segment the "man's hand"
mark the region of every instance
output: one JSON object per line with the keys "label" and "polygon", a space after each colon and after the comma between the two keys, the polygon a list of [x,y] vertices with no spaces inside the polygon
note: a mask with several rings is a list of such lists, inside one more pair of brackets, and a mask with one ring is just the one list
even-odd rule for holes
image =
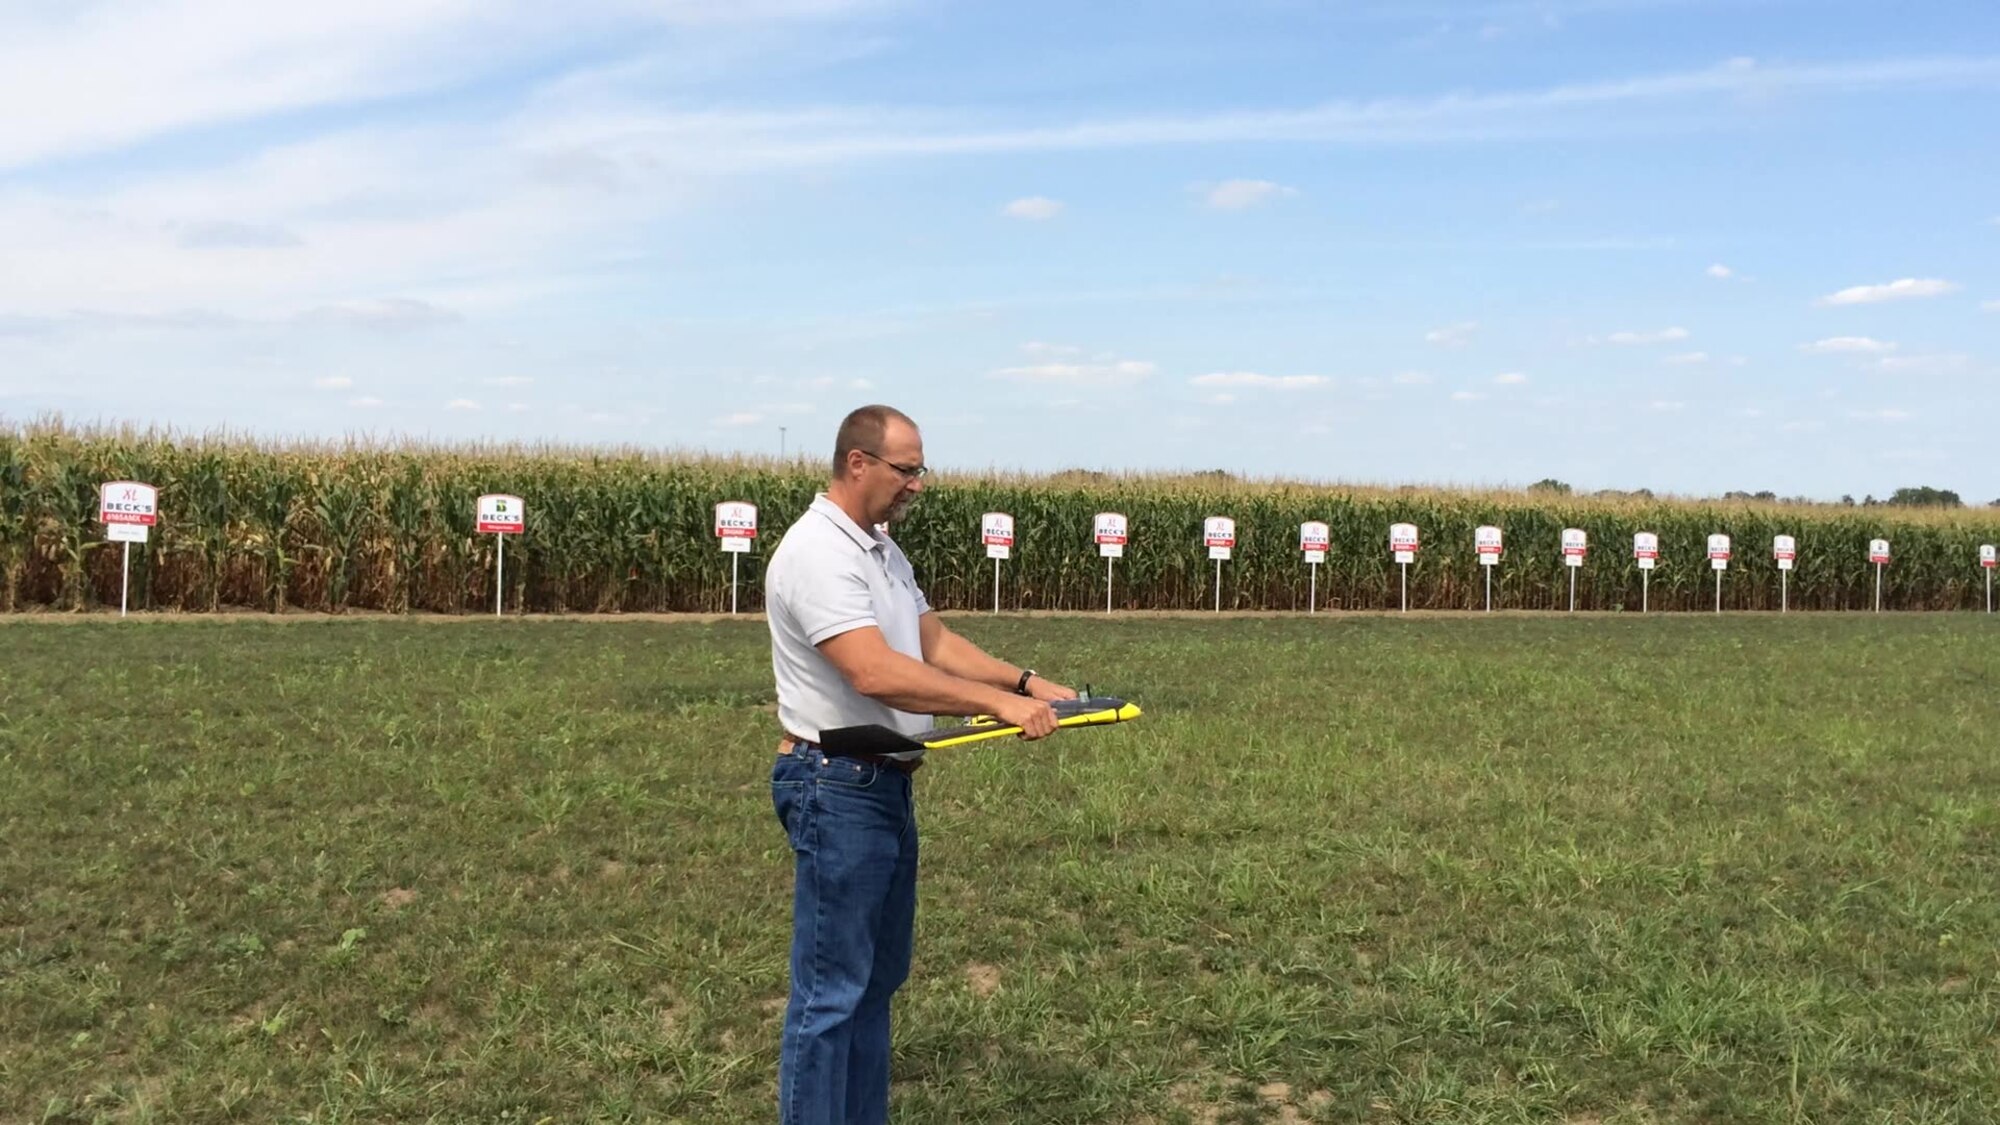
{"label": "man's hand", "polygon": [[1078,694],[1075,690],[1064,685],[1049,681],[1038,675],[1030,678],[1028,685],[1028,696],[1038,700],[1050,702],[1077,698]]}
{"label": "man's hand", "polygon": [[1058,728],[1055,712],[1048,702],[1026,696],[1009,695],[1004,697],[1004,705],[995,707],[993,714],[1005,723],[1020,727],[1022,731],[1021,737],[1031,740],[1047,736]]}

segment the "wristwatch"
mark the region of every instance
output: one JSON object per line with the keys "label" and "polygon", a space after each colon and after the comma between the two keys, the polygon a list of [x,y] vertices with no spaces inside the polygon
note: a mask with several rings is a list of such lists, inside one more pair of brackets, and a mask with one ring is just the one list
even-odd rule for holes
{"label": "wristwatch", "polygon": [[1038,674],[1032,669],[1025,669],[1021,674],[1015,689],[1016,694],[1024,695],[1028,694],[1027,689],[1028,680]]}

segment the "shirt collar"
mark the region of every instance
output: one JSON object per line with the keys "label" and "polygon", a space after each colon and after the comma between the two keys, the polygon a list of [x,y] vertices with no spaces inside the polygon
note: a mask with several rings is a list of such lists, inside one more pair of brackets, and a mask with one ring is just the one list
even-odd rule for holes
{"label": "shirt collar", "polygon": [[870,530],[864,529],[853,521],[849,515],[823,493],[817,493],[809,509],[821,514],[832,522],[859,546],[866,550],[878,549],[883,545],[879,537]]}

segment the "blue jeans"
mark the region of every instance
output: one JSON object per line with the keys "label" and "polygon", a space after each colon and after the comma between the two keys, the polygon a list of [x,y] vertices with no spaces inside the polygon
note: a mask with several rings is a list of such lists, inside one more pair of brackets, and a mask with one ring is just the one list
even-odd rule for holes
{"label": "blue jeans", "polygon": [[890,1000],[909,972],[915,915],[918,838],[909,776],[895,769],[842,757],[829,757],[810,743],[775,758],[771,781],[773,804],[795,854],[791,987],[781,1040],[780,1125],[879,1125],[887,1120],[890,1058]]}

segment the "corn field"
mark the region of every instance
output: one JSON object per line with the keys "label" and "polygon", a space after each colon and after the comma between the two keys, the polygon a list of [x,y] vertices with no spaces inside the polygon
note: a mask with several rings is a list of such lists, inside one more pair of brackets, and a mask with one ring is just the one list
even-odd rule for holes
{"label": "corn field", "polygon": [[[510,612],[577,613],[727,611],[731,562],[712,536],[715,503],[743,499],[760,507],[761,533],[740,563],[741,608],[761,607],[761,562],[825,482],[821,464],[551,448],[300,445],[76,428],[45,422],[0,428],[0,610],[81,609],[118,604],[121,556],[97,521],[98,486],[112,479],[144,480],[160,488],[160,520],[150,543],[133,549],[131,603],[138,610],[490,612],[494,602],[494,536],[474,533],[476,496],[512,492],[526,499],[527,531],[507,544],[503,603]],[[1305,609],[1309,579],[1296,539],[1301,521],[1326,521],[1333,541],[1316,579],[1319,608],[1381,609],[1398,607],[1400,577],[1386,547],[1391,522],[1416,523],[1424,544],[1407,576],[1411,609],[1480,609],[1485,585],[1472,545],[1480,524],[1503,528],[1507,551],[1492,580],[1497,609],[1565,609],[1570,594],[1558,543],[1563,527],[1584,528],[1592,545],[1575,587],[1578,609],[1638,610],[1642,579],[1630,556],[1633,532],[1657,532],[1662,553],[1648,590],[1653,610],[1712,610],[1715,596],[1705,539],[1717,531],[1733,536],[1735,556],[1721,582],[1724,609],[1778,609],[1780,576],[1770,550],[1775,534],[1794,535],[1799,555],[1788,585],[1792,609],[1861,610],[1873,606],[1875,571],[1866,554],[1871,538],[1889,538],[1895,557],[1882,576],[1884,609],[1975,609],[1985,604],[1977,547],[2000,537],[2000,512],[1675,501],[1609,501],[1524,494],[1391,490],[1141,475],[959,476],[937,473],[895,534],[938,608],[990,608],[994,569],[977,537],[982,512],[1009,511],[1017,521],[1013,557],[999,566],[1003,609],[1103,608],[1107,567],[1090,536],[1096,511],[1127,514],[1132,538],[1113,569],[1112,604],[1125,609],[1208,609],[1216,603],[1215,570],[1200,539],[1204,516],[1227,515],[1238,521],[1234,557],[1221,566],[1221,606],[1232,609]]]}

